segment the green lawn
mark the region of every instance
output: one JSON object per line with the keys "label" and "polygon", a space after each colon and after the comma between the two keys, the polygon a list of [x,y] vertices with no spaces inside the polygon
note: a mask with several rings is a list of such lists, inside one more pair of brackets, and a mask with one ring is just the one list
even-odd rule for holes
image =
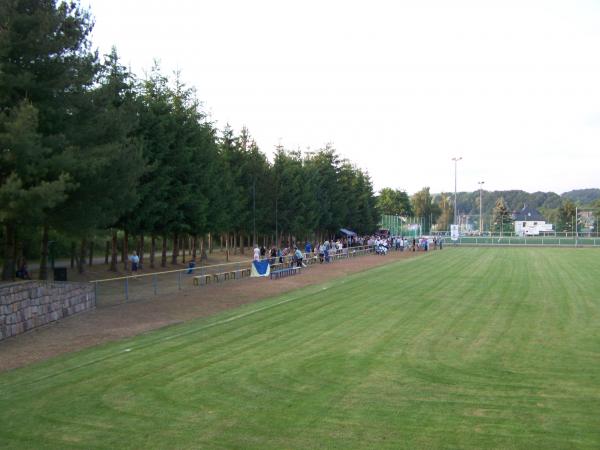
{"label": "green lawn", "polygon": [[600,251],[596,249],[513,248],[447,248],[322,285],[311,287],[210,318],[164,329],[130,340],[103,346],[0,375],[0,448],[375,448],[600,448]]}
{"label": "green lawn", "polygon": [[[492,237],[464,236],[460,237],[459,244],[504,245],[518,245],[541,246],[551,246],[574,247],[577,245],[582,246],[600,246],[600,238],[590,237],[583,235],[578,238],[570,237],[567,238],[558,236],[530,236],[526,237],[512,236],[498,236]],[[452,245],[452,241],[448,239],[446,242],[448,245]]]}

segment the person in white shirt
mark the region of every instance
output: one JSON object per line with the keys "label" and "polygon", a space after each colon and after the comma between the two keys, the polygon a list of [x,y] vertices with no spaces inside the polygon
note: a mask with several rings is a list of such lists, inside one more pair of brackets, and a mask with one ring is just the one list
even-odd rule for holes
{"label": "person in white shirt", "polygon": [[253,260],[255,261],[259,261],[260,259],[260,249],[257,245],[254,249]]}
{"label": "person in white shirt", "polygon": [[137,273],[138,269],[139,261],[139,256],[138,256],[136,251],[133,251],[133,253],[131,257],[130,256],[131,265],[131,269],[132,273]]}

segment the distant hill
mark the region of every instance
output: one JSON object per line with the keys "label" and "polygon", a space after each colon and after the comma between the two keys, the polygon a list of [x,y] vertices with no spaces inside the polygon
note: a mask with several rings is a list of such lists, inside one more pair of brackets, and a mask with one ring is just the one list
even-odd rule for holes
{"label": "distant hill", "polygon": [[[526,205],[541,210],[559,208],[567,198],[581,205],[589,205],[600,198],[600,189],[580,189],[566,192],[561,195],[553,192],[538,192],[530,193],[520,190],[498,191],[483,191],[483,213],[487,215],[491,213],[498,198],[503,197],[507,205],[509,210],[514,211],[520,210]],[[479,214],[479,191],[472,192],[459,192],[457,195],[457,208],[460,214]],[[435,202],[438,199],[440,194],[434,194]],[[453,202],[453,193],[444,193],[450,195]]]}
{"label": "distant hill", "polygon": [[563,198],[567,198],[571,200],[576,203],[583,205],[589,205],[596,201],[596,200],[600,199],[600,189],[594,188],[588,189],[582,189],[574,190],[566,192],[561,195]]}

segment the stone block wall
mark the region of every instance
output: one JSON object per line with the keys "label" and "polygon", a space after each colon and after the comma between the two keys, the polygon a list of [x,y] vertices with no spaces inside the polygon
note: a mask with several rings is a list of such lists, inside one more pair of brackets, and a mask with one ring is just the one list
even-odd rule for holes
{"label": "stone block wall", "polygon": [[69,316],[95,308],[96,300],[93,285],[85,283],[69,283],[34,281],[7,284],[0,284],[0,340],[23,333],[35,328]]}

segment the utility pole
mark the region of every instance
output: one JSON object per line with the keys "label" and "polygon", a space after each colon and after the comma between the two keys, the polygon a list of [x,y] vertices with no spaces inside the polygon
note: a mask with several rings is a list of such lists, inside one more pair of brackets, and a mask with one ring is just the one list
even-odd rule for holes
{"label": "utility pole", "polygon": [[457,216],[458,218],[457,211],[457,162],[463,159],[461,158],[463,157],[453,157],[452,160],[454,161],[455,169],[454,173],[455,175],[455,179],[454,200],[454,224],[457,224]]}
{"label": "utility pole", "polygon": [[482,187],[485,182],[484,181],[480,181],[478,182],[480,193],[480,218],[479,223],[480,221],[479,228],[479,234],[482,235],[483,231],[482,209]]}

